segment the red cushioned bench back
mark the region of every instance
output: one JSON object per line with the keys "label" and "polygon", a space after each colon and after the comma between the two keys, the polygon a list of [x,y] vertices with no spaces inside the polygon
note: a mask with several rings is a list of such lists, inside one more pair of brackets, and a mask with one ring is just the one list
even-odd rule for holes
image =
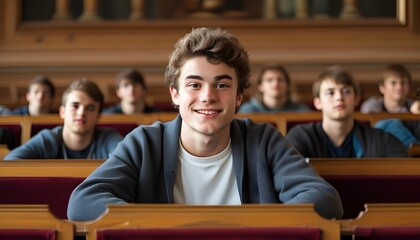
{"label": "red cushioned bench back", "polygon": [[67,219],[67,207],[70,196],[72,192],[85,178],[63,177],[0,177],[0,189],[1,195],[0,200],[0,204],[48,204],[52,213],[59,218],[63,219]]}

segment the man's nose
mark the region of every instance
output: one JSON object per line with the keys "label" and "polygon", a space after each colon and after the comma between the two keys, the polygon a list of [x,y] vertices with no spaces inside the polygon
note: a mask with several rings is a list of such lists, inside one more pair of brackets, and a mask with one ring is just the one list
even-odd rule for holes
{"label": "man's nose", "polygon": [[79,106],[77,110],[77,114],[79,115],[83,115],[86,109],[84,108],[86,107],[80,106]]}
{"label": "man's nose", "polygon": [[201,90],[199,100],[203,102],[213,102],[215,99],[215,89],[214,89],[211,87],[203,87]]}
{"label": "man's nose", "polygon": [[335,96],[336,96],[336,100],[342,100],[344,95],[343,91],[336,91]]}

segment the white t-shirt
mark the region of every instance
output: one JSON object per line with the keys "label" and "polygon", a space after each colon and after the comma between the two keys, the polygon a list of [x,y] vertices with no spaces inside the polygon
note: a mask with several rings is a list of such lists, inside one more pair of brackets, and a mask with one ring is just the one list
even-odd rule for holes
{"label": "white t-shirt", "polygon": [[235,173],[234,174],[231,146],[229,141],[229,143],[225,150],[216,155],[209,157],[197,157],[190,154],[180,144],[179,159],[177,170],[177,174],[174,189],[174,203],[182,204],[201,205],[240,205],[241,203]]}

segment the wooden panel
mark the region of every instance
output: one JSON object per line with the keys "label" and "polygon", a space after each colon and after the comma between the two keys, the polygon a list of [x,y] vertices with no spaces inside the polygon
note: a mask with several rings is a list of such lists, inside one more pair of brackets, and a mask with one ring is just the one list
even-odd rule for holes
{"label": "wooden panel", "polygon": [[317,171],[321,176],[334,175],[420,175],[420,158],[310,158],[309,162]]}
{"label": "wooden panel", "polygon": [[57,159],[29,160],[19,160],[7,161],[9,160],[0,161],[0,177],[86,177],[104,162],[104,160],[94,159],[96,160],[90,159],[89,160],[83,159],[73,159],[69,160]]}
{"label": "wooden panel", "polygon": [[322,229],[322,239],[328,240],[339,239],[340,234],[339,223],[321,217],[313,210],[313,205],[297,204],[284,205],[278,204],[265,205],[261,204],[234,206],[188,206],[168,204],[131,204],[127,205],[109,205],[107,213],[96,221],[85,226],[88,231],[87,240],[96,240],[96,229],[119,229],[139,227],[148,228],[194,228],[228,227],[312,227]]}
{"label": "wooden panel", "polygon": [[54,229],[57,233],[57,240],[73,240],[74,236],[74,226],[70,223],[66,221],[59,219],[52,215],[49,210],[47,205],[22,205],[4,204],[0,204],[0,229]]}
{"label": "wooden panel", "polygon": [[[310,122],[316,120],[321,120],[322,116],[320,112],[315,112],[295,113],[261,114],[241,114],[239,113],[234,116],[237,118],[248,118],[252,119],[256,122],[265,122],[273,124],[284,136],[292,124]],[[158,113],[127,115],[120,114],[108,115],[101,115],[98,123],[101,124],[135,123],[139,125],[149,125],[157,121],[167,122],[174,119],[179,114],[176,112],[160,112]],[[63,121],[58,114],[50,114],[35,117],[31,116],[4,116],[0,117],[0,124],[7,124],[20,125],[22,129],[21,132],[21,143],[28,141],[33,134],[31,132],[32,128],[32,124],[44,124],[61,125]],[[408,113],[386,113],[364,114],[357,112],[354,115],[357,120],[364,122],[370,122],[371,126],[381,119],[392,118],[396,118],[409,121],[420,121],[420,115],[415,115]]]}
{"label": "wooden panel", "polygon": [[366,211],[360,214],[357,219],[347,220],[341,221],[341,230],[343,234],[349,235],[355,227],[390,227],[392,226],[397,227],[406,226],[404,227],[413,226],[420,226],[420,203],[406,203],[404,204],[365,204]]}

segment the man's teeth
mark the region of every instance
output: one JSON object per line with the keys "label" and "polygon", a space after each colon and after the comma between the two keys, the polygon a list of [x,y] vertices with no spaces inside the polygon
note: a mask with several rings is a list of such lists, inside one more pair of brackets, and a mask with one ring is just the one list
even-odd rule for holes
{"label": "man's teeth", "polygon": [[201,114],[212,115],[210,114],[215,114],[218,112],[216,111],[206,111],[198,110],[197,112]]}

